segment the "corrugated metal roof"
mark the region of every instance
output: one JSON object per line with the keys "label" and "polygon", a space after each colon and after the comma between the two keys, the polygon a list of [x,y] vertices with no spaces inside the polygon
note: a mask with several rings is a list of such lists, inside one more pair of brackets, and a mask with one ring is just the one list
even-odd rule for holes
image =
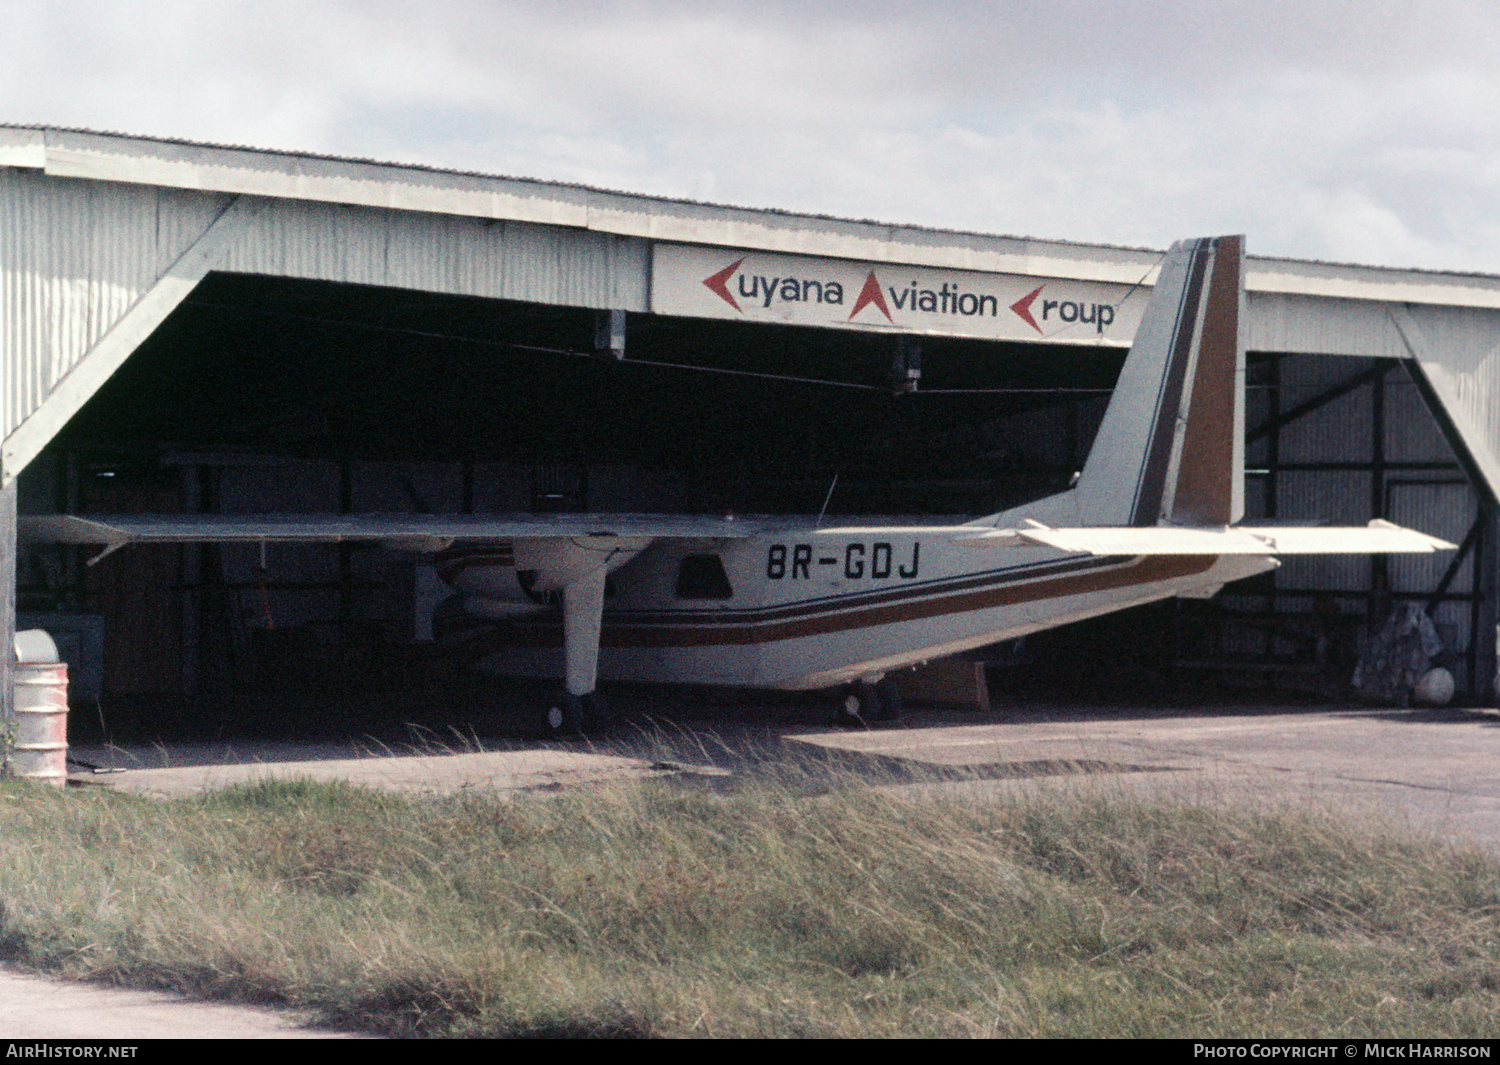
{"label": "corrugated metal roof", "polygon": [[1155,265],[1159,251],[967,233],[623,193],[586,186],[308,154],[231,147],[58,128],[0,125],[0,165],[36,167],[56,176],[361,205],[579,227],[633,237],[923,265],[1135,282]]}
{"label": "corrugated metal roof", "polygon": [[[0,123],[0,165],[46,166],[47,134],[75,134],[134,142],[247,153],[264,156],[358,164],[388,169],[511,182],[540,188],[566,190],[652,203],[760,214],[799,220],[811,220],[955,236],[995,236],[970,232],[904,224],[898,225],[871,219],[858,220],[817,213],[794,212],[778,208],[757,208],[680,198],[635,193],[570,182],[560,182],[364,157],[343,157],[326,154],[191,141],[184,139],[133,135],[120,132],[27,124]],[[1090,250],[1103,249],[1159,255],[1158,249],[1057,240],[1039,243]],[[22,134],[14,146],[6,143],[5,130]],[[7,151],[30,161],[6,162]],[[1037,243],[1029,238],[1011,236],[1000,238]]]}
{"label": "corrugated metal roof", "polygon": [[[361,159],[95,132],[81,129],[0,124],[0,164],[40,168],[50,175],[531,222],[576,227],[641,238],[906,264],[1130,283],[1149,278],[1161,253],[1155,250],[959,231],[627,193],[582,185]],[[1250,257],[1247,279],[1249,291],[1367,300],[1500,308],[1500,276]]]}

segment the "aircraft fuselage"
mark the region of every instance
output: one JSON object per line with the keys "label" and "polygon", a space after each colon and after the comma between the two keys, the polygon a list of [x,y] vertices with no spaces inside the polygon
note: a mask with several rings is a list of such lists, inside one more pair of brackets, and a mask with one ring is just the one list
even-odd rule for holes
{"label": "aircraft fuselage", "polygon": [[[980,551],[954,542],[958,527],[844,527],[824,529],[791,526],[740,540],[664,541],[653,544],[613,573],[605,600],[599,662],[600,679],[808,689],[879,677],[885,672],[1137,604],[1207,589],[1274,567],[1274,561],[1263,558],[1201,556],[1096,557],[1025,545]],[[472,647],[479,664],[498,673],[557,676],[563,648],[562,618],[556,608],[535,607],[527,617],[514,617]],[[489,567],[484,579],[499,587],[508,579],[503,567]],[[471,614],[502,616],[470,601],[465,602]],[[474,588],[480,575],[475,571],[464,579]]]}

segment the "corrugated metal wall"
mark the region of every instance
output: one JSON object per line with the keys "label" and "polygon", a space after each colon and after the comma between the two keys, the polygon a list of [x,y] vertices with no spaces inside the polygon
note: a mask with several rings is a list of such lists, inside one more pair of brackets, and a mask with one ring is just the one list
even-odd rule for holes
{"label": "corrugated metal wall", "polygon": [[1357,525],[1379,516],[1467,546],[1465,550],[1424,555],[1287,557],[1256,594],[1242,587],[1228,589],[1222,602],[1231,609],[1280,615],[1340,616],[1361,621],[1363,632],[1380,622],[1392,603],[1411,602],[1427,608],[1448,652],[1460,657],[1454,671],[1460,690],[1480,698],[1488,694],[1494,635],[1483,628],[1493,615],[1492,593],[1476,577],[1480,556],[1494,548],[1470,537],[1481,525],[1482,494],[1466,477],[1454,451],[1427,409],[1417,381],[1398,361],[1290,355],[1261,359],[1252,367],[1246,414],[1252,441],[1247,449],[1247,517]]}
{"label": "corrugated metal wall", "polygon": [[1408,353],[1383,303],[1270,292],[1250,292],[1247,296],[1248,323],[1247,346],[1250,350],[1313,354],[1403,357]]}
{"label": "corrugated metal wall", "polygon": [[[0,437],[8,436],[39,407],[59,382],[183,252],[201,236],[235,197],[147,186],[55,179],[33,170],[0,167],[0,345],[4,366]],[[262,206],[220,265],[233,271],[605,309],[646,310],[649,245],[635,238],[521,222],[454,217],[300,201],[274,201]]]}
{"label": "corrugated metal wall", "polygon": [[647,310],[648,245],[642,241],[584,230],[521,222],[423,214],[310,202],[273,201],[259,212],[246,240],[230,252],[224,266],[230,271],[343,282],[551,304],[637,311]]}
{"label": "corrugated metal wall", "polygon": [[30,170],[0,169],[0,345],[4,355],[5,393],[0,426],[6,436],[39,406],[57,383],[223,209],[228,197],[82,182],[60,182]]}

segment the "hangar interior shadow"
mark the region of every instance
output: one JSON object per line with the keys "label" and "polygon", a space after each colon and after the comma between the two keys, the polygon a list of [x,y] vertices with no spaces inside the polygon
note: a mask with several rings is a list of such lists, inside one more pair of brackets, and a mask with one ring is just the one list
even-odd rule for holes
{"label": "hangar interior shadow", "polygon": [[[280,279],[217,275],[209,277],[76,417],[54,446],[92,455],[90,461],[155,465],[166,452],[238,452],[311,458],[631,466],[678,475],[684,483],[676,511],[816,513],[835,473],[841,478],[834,509],[844,513],[977,513],[1052,490],[1076,465],[1096,425],[1078,407],[1102,408],[1123,356],[1113,348],[1078,348],[1060,373],[1055,347],[926,340],[920,393],[896,394],[889,385],[895,338],[875,334],[630,315],[625,359],[595,354],[595,311]],[[1066,408],[1077,422],[1067,441],[1027,439],[996,420]]]}
{"label": "hangar interior shadow", "polygon": [[[22,476],[23,512],[499,512],[559,510],[810,514],[979,516],[1063,489],[1086,456],[1124,356],[1118,348],[921,339],[918,390],[901,388],[901,369],[912,363],[909,339],[875,333],[628,315],[624,359],[600,350],[598,311],[267,277],[211,274],[102,388]],[[135,736],[230,730],[294,714],[300,731],[362,729],[391,692],[423,698],[435,679],[453,680],[411,631],[416,598],[410,566],[374,549],[344,545],[277,546],[273,558],[253,558],[253,549],[206,546],[130,548],[89,567],[86,549],[45,548],[23,553],[17,606],[23,615],[64,612],[102,616],[104,639],[97,714],[75,715],[78,728]],[[1172,662],[1203,605],[1171,602],[1043,634],[999,659],[1004,683],[1020,697],[1172,696],[1181,684]],[[395,695],[390,712],[409,715],[412,700]]]}

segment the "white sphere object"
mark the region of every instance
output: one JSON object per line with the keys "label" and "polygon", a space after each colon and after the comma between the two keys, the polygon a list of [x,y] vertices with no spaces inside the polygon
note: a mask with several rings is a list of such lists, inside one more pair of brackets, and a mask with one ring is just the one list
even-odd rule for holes
{"label": "white sphere object", "polygon": [[1455,692],[1455,684],[1452,674],[1446,669],[1439,667],[1427,671],[1417,682],[1413,691],[1416,701],[1431,706],[1446,706],[1452,699]]}

